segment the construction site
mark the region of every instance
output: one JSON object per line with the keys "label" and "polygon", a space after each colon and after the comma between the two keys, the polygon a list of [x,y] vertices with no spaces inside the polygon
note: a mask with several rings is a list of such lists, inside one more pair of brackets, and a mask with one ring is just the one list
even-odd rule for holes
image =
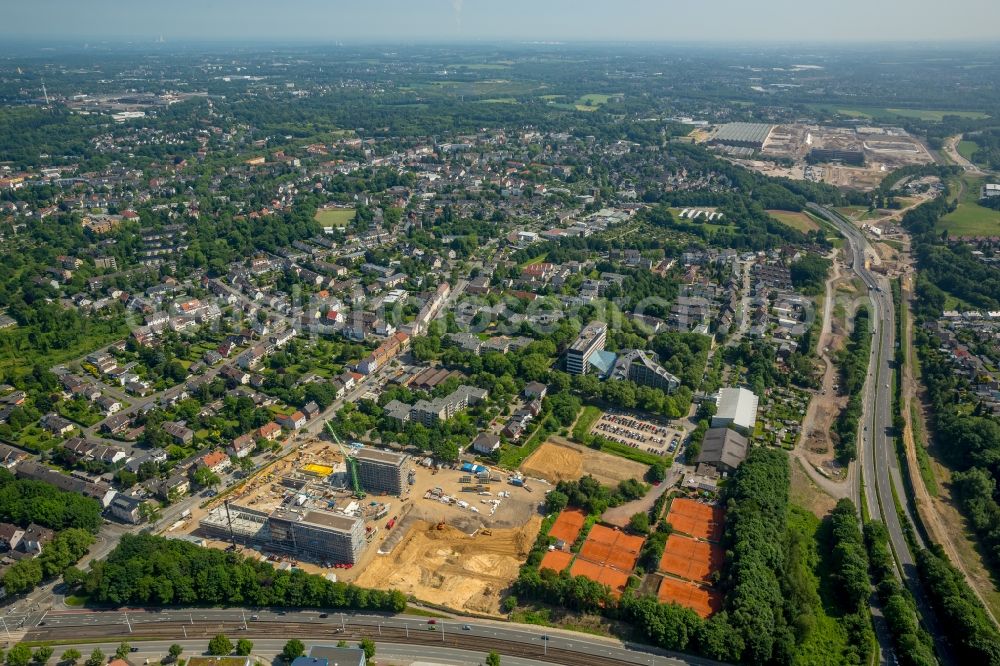
{"label": "construction site", "polygon": [[376,588],[396,588],[428,602],[461,611],[498,614],[501,595],[514,580],[540,528],[540,507],[549,484],[472,463],[442,466],[425,457],[335,441],[328,438],[309,440],[240,484],[219,495],[167,529],[165,536],[190,540],[218,549],[234,548],[247,555],[269,560],[280,568],[294,568]]}
{"label": "construction site", "polygon": [[875,188],[888,173],[903,166],[933,164],[933,158],[924,144],[899,127],[836,127],[802,124],[785,124],[773,126],[762,125],[753,135],[753,143],[741,139],[746,132],[735,134],[724,125],[713,134],[698,135],[732,161],[769,176],[824,182],[835,186],[866,190]]}

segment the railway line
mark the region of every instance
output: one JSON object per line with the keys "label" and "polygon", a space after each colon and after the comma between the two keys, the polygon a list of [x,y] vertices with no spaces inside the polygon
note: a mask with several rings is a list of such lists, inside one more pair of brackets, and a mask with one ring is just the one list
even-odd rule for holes
{"label": "railway line", "polygon": [[69,611],[50,614],[27,632],[24,640],[65,644],[104,638],[110,641],[205,640],[221,632],[233,638],[247,637],[252,640],[271,638],[334,642],[342,640],[354,642],[366,637],[385,644],[488,652],[494,650],[506,656],[570,666],[627,665],[665,666],[709,666],[717,663],[706,659],[671,653],[640,644],[622,643],[611,639],[501,623],[467,622],[419,617],[355,615],[315,612],[194,609],[153,611],[137,610]]}

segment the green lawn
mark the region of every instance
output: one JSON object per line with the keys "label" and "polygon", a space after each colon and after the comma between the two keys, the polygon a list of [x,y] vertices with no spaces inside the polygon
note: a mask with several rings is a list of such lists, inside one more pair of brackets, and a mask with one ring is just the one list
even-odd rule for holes
{"label": "green lawn", "polygon": [[520,263],[517,267],[519,270],[525,268],[526,266],[543,263],[547,256],[546,252],[531,258],[524,262]]}
{"label": "green lawn", "polygon": [[662,461],[669,468],[672,464],[673,458],[670,456],[662,456],[631,447],[625,444],[605,439],[602,442],[600,450],[603,452],[625,458],[641,464],[652,465]]}
{"label": "green lawn", "polygon": [[0,332],[0,374],[11,378],[31,372],[34,365],[38,365],[48,368],[76,359],[128,335],[129,329],[123,322],[111,322],[98,320],[92,323],[92,330],[88,335],[82,336],[72,345],[65,349],[52,349],[47,352],[39,352],[34,341],[36,332],[32,326],[10,329]]}
{"label": "green lawn", "polygon": [[53,448],[62,443],[63,439],[55,437],[52,434],[36,425],[31,425],[26,427],[19,432],[15,443],[19,446],[32,452],[38,453]]}
{"label": "green lawn", "polygon": [[588,405],[583,407],[572,430],[572,435],[575,440],[580,441],[589,433],[592,426],[600,417],[602,413],[600,409],[594,406]]}
{"label": "green lawn", "polygon": [[873,107],[843,107],[827,104],[808,105],[815,109],[853,118],[861,118],[873,120],[890,121],[901,118],[909,118],[927,121],[940,122],[944,117],[949,115],[969,119],[985,119],[991,117],[983,112],[952,110],[909,109]]}
{"label": "green lawn", "polygon": [[966,159],[971,161],[975,152],[978,150],[978,145],[976,142],[968,140],[961,140],[957,146],[957,150],[960,155]]}
{"label": "green lawn", "polygon": [[946,116],[955,116],[967,119],[980,120],[990,118],[988,114],[977,112],[950,110],[941,111],[937,110],[929,110],[897,109],[889,108],[885,109],[888,113],[904,117],[939,122]]}
{"label": "green lawn", "polygon": [[456,64],[448,65],[448,69],[457,68],[472,70],[501,70],[510,69],[511,65],[507,63],[474,63],[464,64],[460,63]]}
{"label": "green lawn", "polygon": [[939,490],[936,478],[934,475],[928,452],[926,446],[925,438],[918,408],[914,403],[911,407],[911,412],[910,416],[913,435],[914,443],[920,474],[929,494],[935,497],[939,495]]}
{"label": "green lawn", "polygon": [[315,218],[318,223],[322,226],[333,226],[338,227],[347,225],[354,219],[355,213],[354,208],[350,209],[329,209],[317,211]]}
{"label": "green lawn", "polygon": [[978,204],[980,190],[984,180],[963,175],[964,187],[959,198],[956,210],[942,218],[937,225],[938,230],[945,230],[950,234],[956,236],[993,236],[1000,235],[1000,211],[983,207]]}
{"label": "green lawn", "polygon": [[834,665],[844,663],[843,656],[848,647],[848,636],[845,628],[838,618],[833,601],[835,593],[828,559],[833,547],[823,533],[820,520],[810,512],[796,505],[789,505],[788,533],[799,535],[801,549],[798,553],[800,566],[797,573],[801,578],[800,583],[805,590],[809,590],[811,599],[805,604],[811,612],[808,623],[809,629],[801,643],[795,646],[795,663],[824,664]]}
{"label": "green lawn", "polygon": [[577,110],[584,111],[593,111],[608,103],[609,99],[615,95],[591,93],[593,94],[586,94],[581,96],[575,101],[574,105]]}
{"label": "green lawn", "polygon": [[494,104],[516,104],[517,102],[516,98],[510,97],[506,97],[502,98],[492,98],[488,99],[480,100],[481,103]]}

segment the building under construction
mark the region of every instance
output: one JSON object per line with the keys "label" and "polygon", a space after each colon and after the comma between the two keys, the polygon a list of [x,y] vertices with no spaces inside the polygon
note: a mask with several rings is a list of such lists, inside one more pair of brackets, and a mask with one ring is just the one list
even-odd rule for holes
{"label": "building under construction", "polygon": [[406,462],[409,457],[405,454],[365,447],[357,450],[353,455],[356,462],[359,479],[364,489],[370,492],[401,495],[407,487],[406,480]]}
{"label": "building under construction", "polygon": [[227,503],[210,511],[198,524],[203,536],[222,541],[231,541],[254,547],[285,552],[293,555],[330,563],[357,563],[367,544],[364,519],[303,507],[280,507],[269,513]]}

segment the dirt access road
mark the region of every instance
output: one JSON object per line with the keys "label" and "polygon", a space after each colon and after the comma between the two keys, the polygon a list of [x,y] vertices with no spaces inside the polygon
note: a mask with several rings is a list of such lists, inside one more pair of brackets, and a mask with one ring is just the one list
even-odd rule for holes
{"label": "dirt access road", "polygon": [[847,332],[833,330],[833,311],[835,292],[834,285],[842,279],[840,263],[834,260],[831,273],[825,284],[825,294],[822,325],[817,348],[824,366],[824,371],[820,392],[812,397],[807,408],[799,440],[792,454],[798,460],[815,485],[831,496],[838,499],[849,496],[850,489],[844,469],[833,461],[833,445],[830,434],[834,420],[846,402],[846,398],[838,395],[834,387],[837,382],[837,371],[832,355]]}
{"label": "dirt access road", "polygon": [[957,147],[959,143],[963,138],[962,134],[947,138],[941,148],[948,158],[971,174],[978,175],[986,175],[982,169],[965,158],[958,152]]}

